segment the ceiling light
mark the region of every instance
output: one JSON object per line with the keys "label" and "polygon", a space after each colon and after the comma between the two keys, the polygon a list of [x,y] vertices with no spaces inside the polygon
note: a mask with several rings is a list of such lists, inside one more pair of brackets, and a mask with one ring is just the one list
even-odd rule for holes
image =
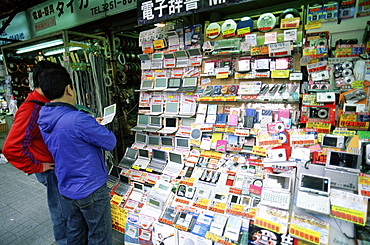
{"label": "ceiling light", "polygon": [[47,48],[57,46],[63,44],[63,40],[62,39],[52,40],[54,41],[45,42],[40,44],[28,46],[29,47],[21,48],[17,49],[16,53],[19,54],[20,54],[33,51]]}
{"label": "ceiling light", "polygon": [[154,26],[159,27],[165,27],[166,25],[166,24],[162,22],[163,23],[158,23],[154,24]]}
{"label": "ceiling light", "polygon": [[[48,56],[58,54],[65,52],[65,49],[63,48],[59,48],[61,49],[52,50],[44,53],[45,56]],[[69,49],[70,53],[72,51],[78,50],[83,48],[80,47],[70,47]]]}

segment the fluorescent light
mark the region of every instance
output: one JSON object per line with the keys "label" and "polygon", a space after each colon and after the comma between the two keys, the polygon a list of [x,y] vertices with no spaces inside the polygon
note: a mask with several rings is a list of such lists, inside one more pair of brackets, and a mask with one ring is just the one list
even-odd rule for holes
{"label": "fluorescent light", "polygon": [[[44,53],[45,56],[48,56],[58,54],[65,52],[65,49],[63,48],[60,49],[52,50]],[[83,48],[80,47],[71,47],[70,46],[69,51],[73,51],[78,50]]]}
{"label": "fluorescent light", "polygon": [[33,45],[23,48],[18,49],[16,52],[18,54],[20,54],[33,51],[47,48],[57,46],[63,44],[63,40],[61,39],[51,41],[42,43],[41,44]]}
{"label": "fluorescent light", "polygon": [[167,25],[164,23],[157,23],[155,24],[154,25],[154,26],[159,27],[164,27]]}

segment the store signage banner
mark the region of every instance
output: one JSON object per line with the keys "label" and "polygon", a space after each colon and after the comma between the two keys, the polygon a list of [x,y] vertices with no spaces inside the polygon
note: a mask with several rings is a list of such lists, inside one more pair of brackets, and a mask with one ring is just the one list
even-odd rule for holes
{"label": "store signage banner", "polygon": [[175,18],[186,15],[207,11],[213,9],[229,6],[241,3],[253,1],[251,0],[138,0],[137,10],[138,12],[138,24],[148,24],[162,21],[163,20]]}
{"label": "store signage banner", "polygon": [[74,27],[109,16],[131,10],[136,8],[136,0],[113,0],[109,1],[93,0],[50,0],[31,8],[27,10],[27,14],[32,32],[32,37],[34,37]]}
{"label": "store signage banner", "polygon": [[[3,32],[4,33],[0,33],[0,37],[5,39],[18,40],[23,41],[29,39],[30,39],[30,31],[28,27],[29,26],[24,24],[27,23],[26,13],[24,12],[20,12],[15,16],[11,22]],[[9,41],[0,40],[0,46],[3,45],[10,43]],[[1,19],[1,23],[4,24],[7,20],[7,18],[3,19]]]}

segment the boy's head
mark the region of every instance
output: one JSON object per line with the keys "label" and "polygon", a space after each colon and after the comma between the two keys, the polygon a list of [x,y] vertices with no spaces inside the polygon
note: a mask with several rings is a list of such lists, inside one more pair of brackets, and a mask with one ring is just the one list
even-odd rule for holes
{"label": "boy's head", "polygon": [[66,70],[56,69],[47,69],[40,74],[39,79],[40,83],[40,87],[44,94],[46,98],[47,98],[51,101],[58,99],[68,103],[72,102],[74,105],[76,102],[76,92],[73,87],[72,81],[69,74]]}
{"label": "boy's head", "polygon": [[47,69],[58,69],[66,71],[66,70],[62,65],[45,60],[37,63],[33,71],[33,80],[34,88],[39,88],[40,86],[40,84],[39,77],[42,72]]}

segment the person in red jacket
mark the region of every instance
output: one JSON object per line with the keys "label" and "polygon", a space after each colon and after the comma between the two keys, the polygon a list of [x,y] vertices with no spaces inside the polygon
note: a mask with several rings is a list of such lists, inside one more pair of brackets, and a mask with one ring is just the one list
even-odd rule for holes
{"label": "person in red jacket", "polygon": [[67,244],[66,234],[68,205],[67,201],[60,195],[57,185],[57,180],[54,171],[54,161],[43,140],[37,122],[39,116],[39,112],[44,103],[50,102],[44,95],[39,84],[39,76],[44,70],[52,68],[66,70],[61,65],[47,61],[41,61],[34,67],[33,76],[34,90],[29,93],[24,103],[19,108],[15,115],[13,124],[9,132],[3,147],[2,152],[8,162],[18,169],[28,174],[35,174],[40,183],[44,184],[47,188],[47,198],[50,215],[53,225],[54,235],[56,242],[60,245]]}

